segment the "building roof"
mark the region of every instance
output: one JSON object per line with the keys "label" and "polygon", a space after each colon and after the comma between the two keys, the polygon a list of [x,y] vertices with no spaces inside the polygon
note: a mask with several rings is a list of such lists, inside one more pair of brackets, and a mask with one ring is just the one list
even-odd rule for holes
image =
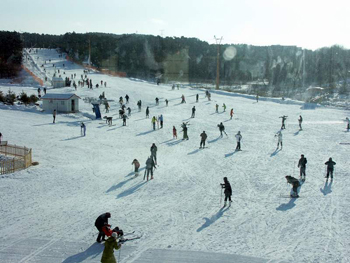
{"label": "building roof", "polygon": [[81,99],[80,97],[75,94],[47,94],[41,97],[42,100],[68,100],[75,96],[76,97],[80,99]]}
{"label": "building roof", "polygon": [[62,77],[54,77],[53,76],[52,81],[60,82],[64,81]]}

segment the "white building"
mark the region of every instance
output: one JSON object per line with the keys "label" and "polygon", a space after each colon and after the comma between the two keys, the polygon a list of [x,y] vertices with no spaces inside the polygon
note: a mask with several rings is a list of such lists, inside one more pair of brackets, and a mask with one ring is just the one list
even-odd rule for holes
{"label": "white building", "polygon": [[53,88],[56,88],[65,87],[65,80],[64,82],[63,78],[59,77],[53,77],[52,80],[52,84]]}
{"label": "white building", "polygon": [[42,103],[42,107],[44,111],[53,112],[54,108],[58,112],[78,112],[79,110],[79,101],[80,97],[74,94],[47,94],[41,97]]}

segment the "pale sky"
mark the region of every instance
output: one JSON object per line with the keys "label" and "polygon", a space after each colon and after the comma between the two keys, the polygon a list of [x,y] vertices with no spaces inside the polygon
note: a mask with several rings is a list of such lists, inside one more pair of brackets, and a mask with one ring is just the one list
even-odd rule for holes
{"label": "pale sky", "polygon": [[210,43],[215,43],[214,35],[218,38],[223,37],[222,43],[237,44],[268,45],[294,45],[305,48],[312,49],[338,44],[350,49],[350,0],[334,0],[330,1],[318,0],[211,0],[105,0],[49,0],[0,0],[0,30],[52,34],[61,34],[74,31],[78,33],[95,32],[116,33],[114,34],[133,33],[159,35],[166,37],[195,37]]}

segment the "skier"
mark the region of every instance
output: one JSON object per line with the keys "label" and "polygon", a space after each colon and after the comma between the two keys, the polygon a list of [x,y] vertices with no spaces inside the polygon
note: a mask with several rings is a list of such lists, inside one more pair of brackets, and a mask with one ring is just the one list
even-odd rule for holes
{"label": "skier", "polygon": [[85,136],[86,134],[86,126],[82,121],[81,126],[81,136]]}
{"label": "skier", "polygon": [[106,113],[109,113],[109,109],[110,107],[108,102],[106,100],[105,102],[105,109]]}
{"label": "skier", "polygon": [[281,129],[286,129],[285,126],[285,120],[286,120],[288,116],[282,115],[284,116],[282,116],[278,118],[282,118],[282,124]]}
{"label": "skier", "polygon": [[138,170],[140,166],[140,164],[138,160],[136,159],[134,159],[132,163],[133,166],[134,164],[135,177],[139,175],[139,171]]}
{"label": "skier", "polygon": [[229,136],[227,134],[225,131],[225,128],[222,122],[216,126],[219,127],[220,135],[220,137],[223,137],[223,133],[224,133],[227,135],[225,136]]}
{"label": "skier", "polygon": [[[1,144],[2,136],[3,138],[1,131],[0,134],[0,146]],[[174,126],[175,132],[176,130]]]}
{"label": "skier", "polygon": [[298,189],[301,185],[298,179],[295,178],[291,176],[288,175],[286,176],[285,177],[287,181],[287,183],[291,184],[293,186],[291,191],[290,196],[292,198],[297,198],[299,197],[298,193]]}
{"label": "skier", "polygon": [[200,149],[203,148],[205,148],[205,142],[207,138],[207,135],[204,130],[200,135],[201,139],[200,144]]}
{"label": "skier", "polygon": [[347,132],[349,132],[350,128],[350,121],[348,117],[346,117],[347,125]]}
{"label": "skier", "polygon": [[236,151],[241,151],[241,144],[242,136],[239,130],[238,132],[235,136],[237,141]]}
{"label": "skier", "polygon": [[168,106],[168,101],[169,100],[165,99],[166,105],[167,108]]}
{"label": "skier", "polygon": [[[146,169],[145,174],[146,176],[146,171],[147,173],[147,182],[149,179],[149,173],[151,173],[151,178],[150,178],[152,181],[153,177],[153,168],[157,169],[156,168],[155,163],[154,164],[153,158],[149,157],[148,158],[146,162]],[[145,178],[144,176],[144,181],[145,179]]]}
{"label": "skier", "polygon": [[187,134],[188,130],[187,124],[189,124],[184,122],[181,126],[183,130],[183,140],[187,139],[188,141],[189,138]]}
{"label": "skier", "polygon": [[217,104],[214,106],[216,107],[216,111],[214,112],[218,113],[218,109],[219,105]]}
{"label": "skier", "polygon": [[[149,118],[149,107],[147,107],[146,110],[146,118]],[[141,110],[141,107],[140,108]]]}
{"label": "skier", "polygon": [[224,113],[226,110],[226,106],[224,102],[222,107],[224,108]]}
{"label": "skier", "polygon": [[141,112],[141,101],[138,101],[137,104],[139,112],[140,110]]}
{"label": "skier", "polygon": [[276,138],[277,136],[278,140],[277,146],[276,150],[279,149],[279,145],[281,145],[281,151],[283,146],[282,143],[282,130],[279,130],[275,135]]}
{"label": "skier", "polygon": [[127,108],[128,114],[128,116],[131,116],[131,108],[129,107]]}
{"label": "skier", "polygon": [[331,159],[333,158],[329,158],[329,159],[326,163],[325,161],[325,165],[327,165],[327,173],[325,177],[326,178],[328,179],[329,178],[329,174],[331,175],[331,179],[333,179],[334,164],[335,165],[337,164]]}
{"label": "skier", "polygon": [[104,248],[101,260],[101,263],[115,263],[117,262],[114,255],[114,249],[117,250],[118,250],[121,248],[121,244],[118,244],[117,240],[118,234],[114,232],[113,232],[111,236],[107,239],[104,245],[105,245],[105,248]]}
{"label": "skier", "polygon": [[[174,125],[173,128],[173,139],[176,138],[177,140],[177,131]],[[1,141],[1,137],[0,139]]]}
{"label": "skier", "polygon": [[125,114],[124,113],[122,117],[123,121],[123,125],[121,126],[126,126],[126,119],[128,119],[127,115]]}
{"label": "skier", "polygon": [[125,95],[126,103],[129,103],[129,98],[128,94]]}
{"label": "skier", "polygon": [[196,94],[196,102],[198,102],[199,98],[199,94]]}
{"label": "skier", "polygon": [[47,90],[45,86],[43,90],[44,90],[44,95],[46,95]]}
{"label": "skier", "polygon": [[160,128],[163,128],[163,115],[162,114],[158,117],[158,121],[160,122]]}
{"label": "skier", "polygon": [[234,112],[233,111],[233,107],[230,111],[230,119],[232,120]]}
{"label": "skier", "polygon": [[259,98],[258,93],[256,96],[256,101],[258,104]]}
{"label": "skier", "polygon": [[182,98],[181,103],[186,103],[185,98],[185,96],[183,95],[180,97]]}
{"label": "skier", "polygon": [[56,109],[54,109],[53,114],[53,123],[55,123],[55,121],[57,113]]}
{"label": "skier", "polygon": [[195,106],[193,106],[192,111],[192,113],[191,118],[195,118],[195,110],[196,112]]}
{"label": "skier", "polygon": [[[300,167],[300,180],[301,178],[304,182],[305,180],[306,175],[305,172],[306,168],[307,160],[302,153],[300,160],[299,158],[298,167]],[[304,175],[304,179],[303,177]]]}
{"label": "skier", "polygon": [[105,225],[108,225],[108,218],[112,217],[110,216],[112,215],[108,212],[103,214],[102,214],[96,219],[95,223],[95,227],[98,229],[99,233],[99,234],[96,240],[99,244],[101,241],[102,238],[102,241],[105,241],[105,234],[102,229]]}
{"label": "skier", "polygon": [[155,143],[153,143],[150,149],[151,153],[151,157],[153,158],[155,165],[157,165],[157,145],[156,147]]}
{"label": "skier", "polygon": [[298,120],[299,126],[299,130],[302,130],[302,125],[301,127],[303,119],[301,115],[300,115]]}
{"label": "skier", "polygon": [[153,126],[153,130],[155,130],[155,125],[157,121],[157,119],[154,115],[151,120],[151,122]]}
{"label": "skier", "polygon": [[155,98],[156,104],[157,105],[159,105],[159,98],[157,97]]}
{"label": "skier", "polygon": [[224,208],[226,205],[227,200],[229,200],[229,206],[230,206],[232,201],[231,199],[232,193],[232,189],[230,184],[226,176],[225,178],[224,176],[223,181],[224,179],[224,184],[220,184],[223,189],[225,189],[224,192],[225,196],[224,203]]}

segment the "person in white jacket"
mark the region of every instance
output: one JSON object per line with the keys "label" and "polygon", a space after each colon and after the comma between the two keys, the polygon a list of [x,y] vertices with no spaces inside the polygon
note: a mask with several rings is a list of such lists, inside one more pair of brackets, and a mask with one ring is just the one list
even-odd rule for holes
{"label": "person in white jacket", "polygon": [[282,132],[280,129],[275,135],[276,138],[277,136],[278,140],[277,146],[276,150],[279,149],[279,144],[281,147],[281,151],[283,146],[282,143]]}
{"label": "person in white jacket", "polygon": [[238,133],[235,135],[237,142],[236,150],[239,151],[241,151],[241,144],[242,136],[239,130]]}

